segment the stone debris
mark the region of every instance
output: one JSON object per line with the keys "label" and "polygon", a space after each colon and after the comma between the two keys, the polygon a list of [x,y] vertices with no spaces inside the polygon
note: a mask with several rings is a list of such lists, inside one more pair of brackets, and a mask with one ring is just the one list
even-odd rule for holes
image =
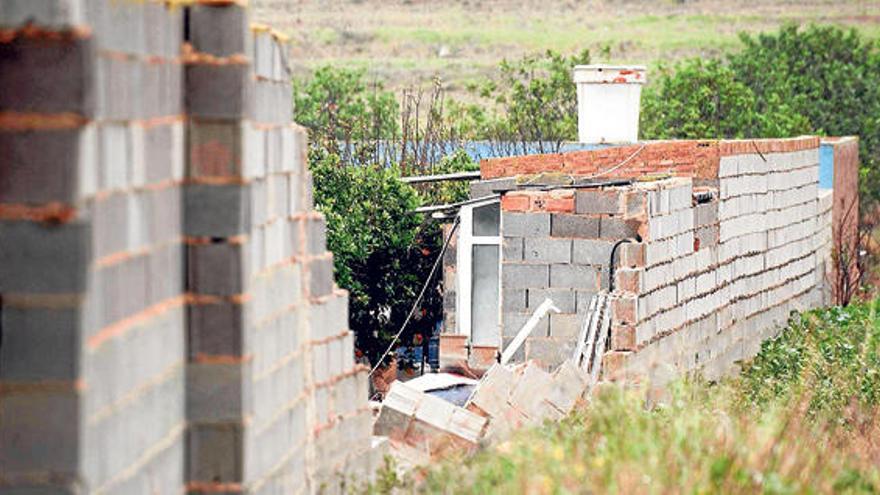
{"label": "stone debris", "polygon": [[374,435],[388,437],[390,453],[400,465],[407,467],[426,464],[450,453],[472,453],[482,443],[495,440],[520,427],[538,425],[547,420],[561,420],[584,398],[589,386],[589,375],[569,360],[564,362],[551,374],[534,361],[516,365],[495,364],[485,373],[464,407],[460,407],[430,394],[422,392],[404,382],[394,382],[381,406],[374,428]]}

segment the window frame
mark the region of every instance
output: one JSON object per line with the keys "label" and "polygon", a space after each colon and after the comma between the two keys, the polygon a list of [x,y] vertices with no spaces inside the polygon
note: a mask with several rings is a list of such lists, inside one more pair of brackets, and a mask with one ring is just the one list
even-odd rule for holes
{"label": "window frame", "polygon": [[501,311],[502,301],[501,296],[502,286],[501,282],[503,259],[502,251],[503,241],[503,215],[499,215],[498,236],[477,236],[473,234],[474,221],[473,217],[475,209],[498,203],[500,211],[500,198],[493,198],[463,206],[459,209],[460,225],[457,247],[456,263],[458,268],[456,279],[456,305],[458,309],[456,323],[456,333],[460,335],[467,335],[470,342],[472,340],[473,268],[473,247],[477,245],[489,245],[496,246],[498,250],[498,311],[496,335],[497,335],[497,345],[501,347]]}

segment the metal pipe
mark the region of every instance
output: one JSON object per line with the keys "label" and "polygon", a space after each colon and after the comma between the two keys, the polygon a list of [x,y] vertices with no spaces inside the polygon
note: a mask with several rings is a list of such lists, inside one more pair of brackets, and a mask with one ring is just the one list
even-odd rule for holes
{"label": "metal pipe", "polygon": [[609,294],[614,292],[615,256],[617,250],[620,245],[624,244],[633,243],[637,243],[641,242],[641,238],[638,235],[634,238],[628,238],[622,239],[616,242],[613,247],[611,253],[609,264]]}
{"label": "metal pipe", "polygon": [[482,176],[480,171],[474,171],[470,172],[458,172],[454,173],[419,176],[402,177],[398,179],[404,183],[411,184],[431,182],[467,180],[474,179],[478,179]]}

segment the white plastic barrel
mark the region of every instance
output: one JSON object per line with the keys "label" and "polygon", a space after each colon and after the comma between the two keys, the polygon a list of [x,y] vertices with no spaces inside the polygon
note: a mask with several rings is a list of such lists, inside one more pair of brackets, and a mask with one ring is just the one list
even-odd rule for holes
{"label": "white plastic barrel", "polygon": [[632,143],[638,141],[638,134],[641,88],[646,81],[646,68],[642,66],[581,65],[574,68],[574,81],[577,87],[578,109],[578,125],[579,141],[583,143]]}

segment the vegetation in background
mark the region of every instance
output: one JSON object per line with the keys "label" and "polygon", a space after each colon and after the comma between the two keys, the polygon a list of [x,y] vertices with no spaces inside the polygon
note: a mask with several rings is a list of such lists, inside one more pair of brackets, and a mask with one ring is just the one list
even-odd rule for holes
{"label": "vegetation in background", "polygon": [[666,401],[647,409],[642,394],[613,387],[603,388],[593,404],[559,423],[524,431],[469,458],[455,458],[400,479],[388,473],[373,490],[385,494],[393,488],[432,493],[814,493],[877,493],[880,489],[880,383],[876,380],[880,367],[876,343],[880,333],[880,300],[872,303],[809,313],[795,318],[781,336],[765,344],[759,355],[741,377],[713,386],[697,380],[674,384]]}
{"label": "vegetation in background", "polygon": [[737,138],[780,137],[813,134],[838,136],[859,135],[862,167],[862,191],[868,201],[880,199],[880,51],[876,41],[869,40],[854,30],[847,31],[831,26],[813,26],[803,29],[788,24],[775,34],[741,35],[744,48],[722,58],[684,61],[661,71],[659,77],[647,88],[643,97],[642,136],[647,139],[672,138]]}
{"label": "vegetation in background", "polygon": [[[571,80],[571,67],[591,62],[588,50],[569,57],[550,51],[543,54],[500,63],[497,77],[470,86],[475,102],[465,103],[451,100],[437,79],[428,92],[408,88],[400,99],[377,83],[368,83],[363,70],[321,68],[308,80],[295,82],[295,119],[310,128],[317,205],[328,217],[330,247],[335,253],[339,284],[352,292],[351,325],[358,337],[358,348],[372,358],[385,349],[407,314],[441,244],[438,225],[409,213],[420,204],[450,203],[465,198],[467,186],[462,183],[413,187],[397,185],[397,176],[475,170],[476,166],[465,151],[465,143],[477,141],[493,155],[557,151],[563,142],[577,138],[576,90]],[[664,68],[650,78],[642,99],[642,137],[646,139],[783,137],[804,134],[858,135],[861,140],[863,206],[880,197],[880,51],[875,43],[853,31],[817,26],[802,29],[790,24],[776,34],[742,35],[743,49],[722,57],[688,60]],[[434,282],[411,330],[426,337],[441,318],[440,280]],[[411,341],[409,330],[402,341]]]}

